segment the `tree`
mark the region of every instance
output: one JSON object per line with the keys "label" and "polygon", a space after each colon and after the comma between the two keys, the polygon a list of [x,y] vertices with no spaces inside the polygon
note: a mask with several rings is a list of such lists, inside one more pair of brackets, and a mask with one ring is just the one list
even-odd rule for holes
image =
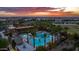
{"label": "tree", "polygon": [[63,48],[62,51],[74,51],[74,49],[72,48]]}
{"label": "tree", "polygon": [[44,45],[46,45],[46,41],[47,35],[48,34],[44,33]]}
{"label": "tree", "polygon": [[76,33],[75,32],[73,36],[75,40],[79,40],[79,34]]}
{"label": "tree", "polygon": [[56,44],[52,42],[49,42],[48,45],[48,50],[50,50],[56,46]]}
{"label": "tree", "polygon": [[9,44],[8,40],[4,39],[0,39],[0,48],[7,48]]}
{"label": "tree", "polygon": [[52,25],[50,29],[52,31],[49,33],[54,34],[55,34],[61,31],[62,29],[62,27],[60,26]]}
{"label": "tree", "polygon": [[36,32],[32,32],[33,38],[33,42],[35,48],[35,42]]}
{"label": "tree", "polygon": [[12,40],[12,48],[15,49],[16,44],[14,40]]}
{"label": "tree", "polygon": [[64,27],[63,30],[65,32],[67,32],[69,28],[68,27]]}
{"label": "tree", "polygon": [[40,46],[36,48],[36,51],[47,51],[47,48],[43,46]]}
{"label": "tree", "polygon": [[79,21],[78,23],[75,24],[79,25]]}
{"label": "tree", "polygon": [[74,46],[75,48],[79,48],[79,34],[75,33],[74,32],[73,38],[75,42]]}

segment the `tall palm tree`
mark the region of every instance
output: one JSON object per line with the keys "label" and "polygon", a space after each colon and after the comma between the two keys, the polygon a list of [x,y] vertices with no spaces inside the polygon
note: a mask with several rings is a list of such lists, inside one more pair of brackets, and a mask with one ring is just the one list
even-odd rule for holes
{"label": "tall palm tree", "polygon": [[36,32],[32,32],[33,38],[33,44],[35,48],[35,42]]}
{"label": "tall palm tree", "polygon": [[28,37],[29,35],[27,33],[27,42],[29,45],[29,38]]}
{"label": "tall palm tree", "polygon": [[60,33],[62,29],[62,27],[58,25],[53,25],[52,23],[50,30],[51,30],[50,34],[51,33],[53,37],[52,36],[52,42],[54,42],[53,36],[54,37],[58,35],[59,31]]}
{"label": "tall palm tree", "polygon": [[16,44],[14,40],[12,40],[12,48],[15,49]]}
{"label": "tall palm tree", "polygon": [[54,38],[58,30],[55,25],[52,25],[50,30],[51,30],[50,34],[51,33],[53,37],[52,38],[52,43],[54,41],[53,36]]}
{"label": "tall palm tree", "polygon": [[45,32],[44,37],[44,45],[46,45],[46,41],[47,35]]}

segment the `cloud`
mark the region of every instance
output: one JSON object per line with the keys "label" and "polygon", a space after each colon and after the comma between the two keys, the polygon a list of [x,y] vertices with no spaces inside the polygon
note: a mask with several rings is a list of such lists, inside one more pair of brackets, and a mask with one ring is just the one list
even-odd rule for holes
{"label": "cloud", "polygon": [[12,16],[17,15],[15,13],[11,12],[4,11],[0,11],[0,15],[3,16]]}
{"label": "cloud", "polygon": [[57,12],[61,11],[64,11],[65,9],[63,6],[62,8],[58,8],[47,10],[50,11],[59,11]]}
{"label": "cloud", "polygon": [[33,14],[38,15],[49,15],[51,13],[47,12],[36,12]]}
{"label": "cloud", "polygon": [[29,7],[19,8],[21,7],[17,8],[19,7],[13,8],[15,7],[11,8],[13,7],[8,8],[10,7],[6,8],[0,8],[0,16],[55,16],[53,15],[58,16],[62,16],[75,15],[73,16],[79,15],[79,8],[78,7],[74,8],[66,7],[60,7],[56,8],[52,7]]}
{"label": "cloud", "polygon": [[69,12],[69,11],[75,14],[78,14],[79,16],[79,7],[74,7],[76,8],[65,8],[64,12]]}

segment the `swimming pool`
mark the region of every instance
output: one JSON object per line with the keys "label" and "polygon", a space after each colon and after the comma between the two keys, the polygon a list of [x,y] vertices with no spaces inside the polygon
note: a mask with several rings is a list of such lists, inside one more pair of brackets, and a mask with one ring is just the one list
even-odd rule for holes
{"label": "swimming pool", "polygon": [[[20,35],[23,39],[27,41],[28,39],[29,44],[36,47],[43,46],[47,45],[47,43],[51,42],[53,38],[53,36],[47,32],[43,32],[39,31],[40,32],[36,32],[36,36],[34,37],[31,35],[26,34],[22,34]],[[45,35],[46,35],[46,36],[45,37]]]}

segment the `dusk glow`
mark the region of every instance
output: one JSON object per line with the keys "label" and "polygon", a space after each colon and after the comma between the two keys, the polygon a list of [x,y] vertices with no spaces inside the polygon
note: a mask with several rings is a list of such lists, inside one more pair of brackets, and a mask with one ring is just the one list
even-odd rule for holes
{"label": "dusk glow", "polygon": [[64,7],[60,8],[46,7],[3,7],[5,8],[0,7],[0,16],[79,16],[79,8],[75,7],[75,8]]}

